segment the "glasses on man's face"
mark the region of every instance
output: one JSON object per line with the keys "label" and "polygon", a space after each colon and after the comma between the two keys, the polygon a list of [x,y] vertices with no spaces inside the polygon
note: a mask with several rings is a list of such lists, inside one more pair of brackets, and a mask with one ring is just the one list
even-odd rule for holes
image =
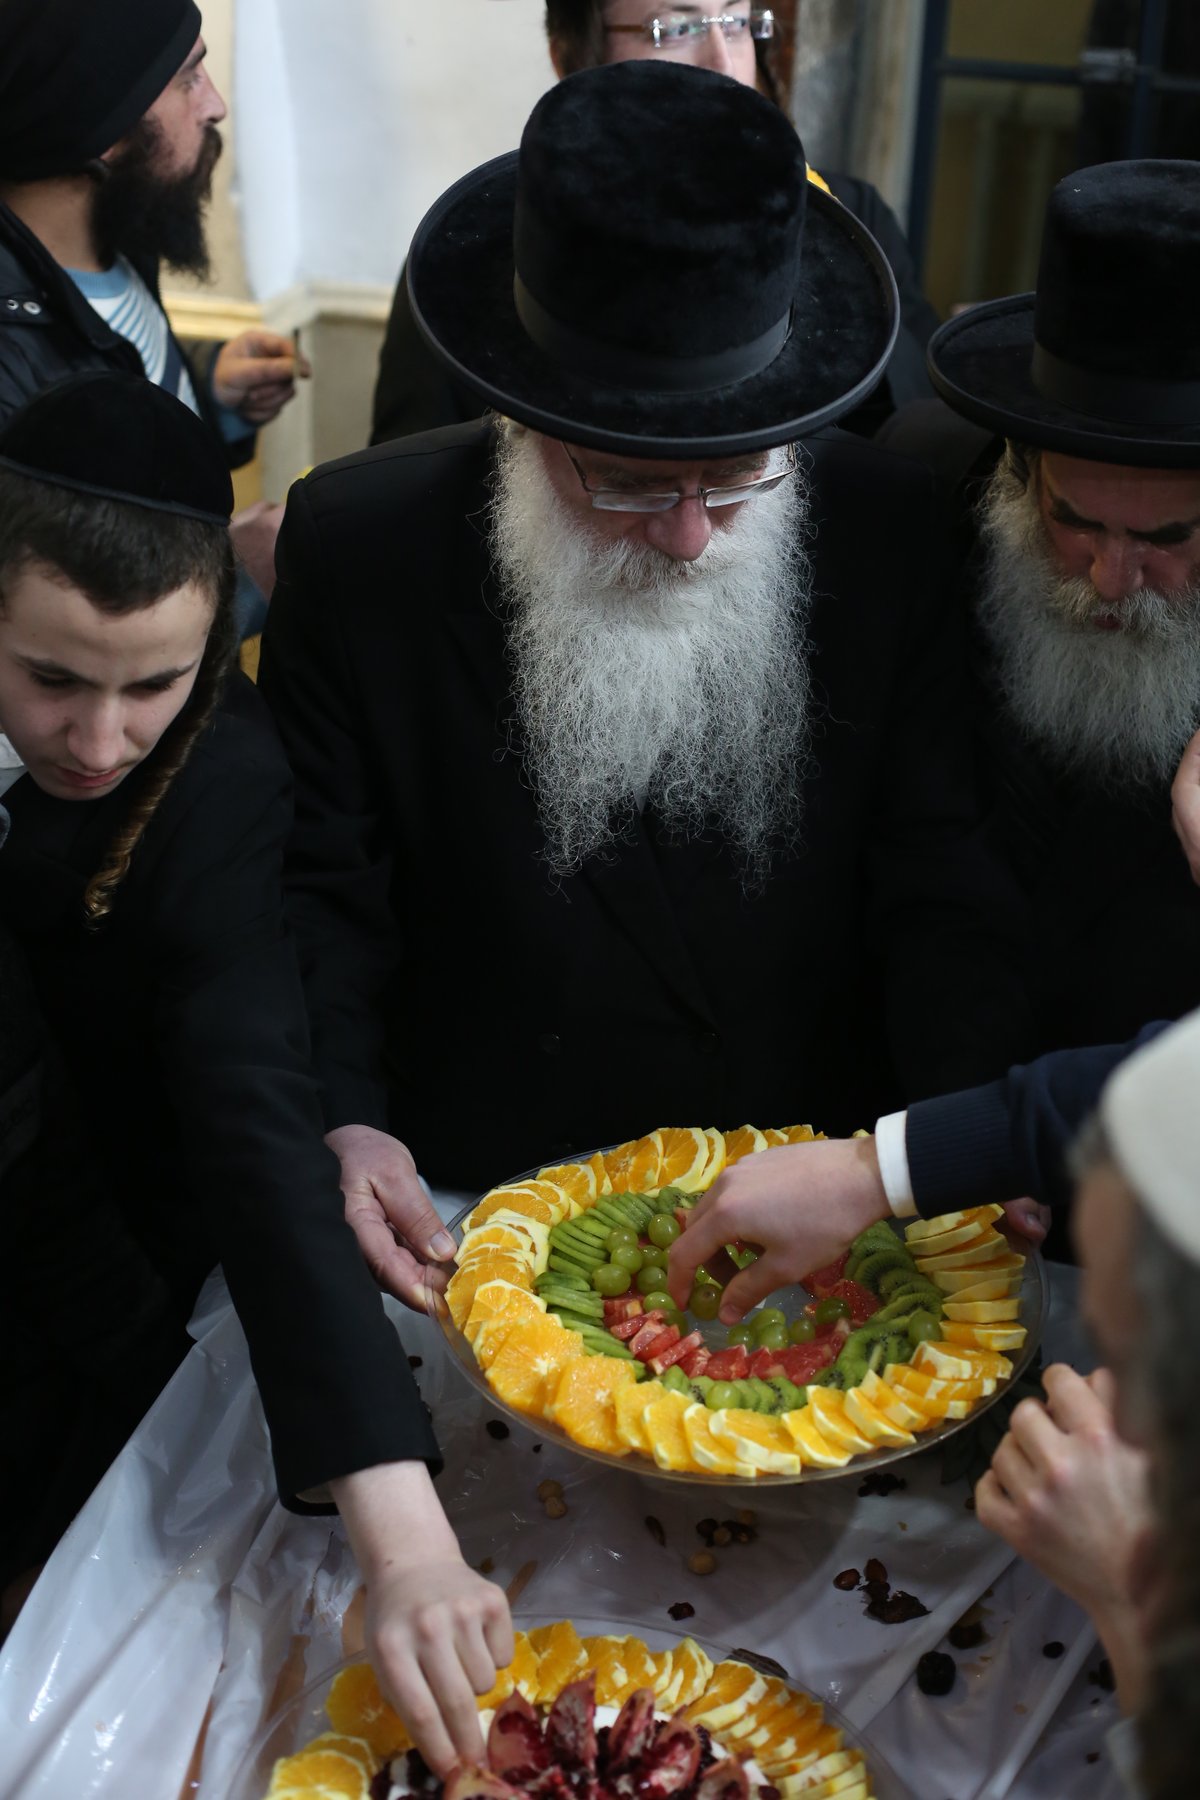
{"label": "glasses on man's face", "polygon": [[709,487],[699,486],[692,494],[679,491],[649,492],[634,488],[592,487],[586,472],[564,442],[562,446],[590,500],[593,509],[610,512],[645,514],[667,512],[685,499],[700,498],[708,510],[747,503],[779,487],[796,469],[796,456],[793,444],[771,453],[764,472],[731,485]]}
{"label": "glasses on man's face", "polygon": [[773,38],[775,26],[774,13],[769,9],[755,7],[746,14],[724,14],[704,17],[688,12],[671,11],[654,15],[640,23],[610,25],[606,30],[622,33],[639,33],[656,48],[684,47],[690,42],[703,38],[713,28],[719,28],[727,41],[735,43],[746,39],[767,40]]}

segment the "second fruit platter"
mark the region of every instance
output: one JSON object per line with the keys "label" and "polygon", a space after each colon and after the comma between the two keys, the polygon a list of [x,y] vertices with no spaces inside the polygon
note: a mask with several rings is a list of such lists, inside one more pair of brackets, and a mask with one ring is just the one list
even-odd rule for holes
{"label": "second fruit platter", "polygon": [[[670,1128],[494,1188],[463,1214],[456,1272],[434,1305],[458,1358],[504,1409],[595,1457],[640,1459],[665,1476],[742,1483],[835,1475],[851,1465],[891,1460],[956,1427],[1000,1392],[1032,1354],[1045,1299],[1038,1258],[1013,1250],[996,1205],[910,1222],[903,1235],[886,1220],[869,1227],[835,1263],[811,1273],[727,1332],[716,1323],[722,1288],[702,1271],[682,1313],[666,1291],[666,1259],[700,1194],[738,1158],[817,1138],[808,1125],[762,1131],[747,1125],[729,1133],[699,1128]],[[728,1252],[743,1267],[754,1249],[733,1243]]]}

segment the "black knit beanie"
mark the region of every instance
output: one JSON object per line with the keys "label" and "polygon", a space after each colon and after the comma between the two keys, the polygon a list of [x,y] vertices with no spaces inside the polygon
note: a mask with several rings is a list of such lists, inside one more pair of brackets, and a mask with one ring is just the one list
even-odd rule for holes
{"label": "black knit beanie", "polygon": [[194,0],[0,0],[0,180],[25,181],[76,173],[122,138],[156,101],[186,59],[201,31],[201,15]]}
{"label": "black knit beanie", "polygon": [[0,427],[0,467],[56,486],[219,525],[227,525],[234,505],[231,478],[214,434],[187,406],[146,378],[122,373],[94,371],[68,379],[36,396]]}

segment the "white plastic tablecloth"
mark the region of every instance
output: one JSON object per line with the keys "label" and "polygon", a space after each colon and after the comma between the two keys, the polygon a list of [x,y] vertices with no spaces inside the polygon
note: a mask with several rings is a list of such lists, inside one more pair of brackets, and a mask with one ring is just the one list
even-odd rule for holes
{"label": "white plastic tablecloth", "polygon": [[[713,1642],[768,1654],[867,1733],[921,1800],[1118,1800],[1122,1790],[1104,1755],[1103,1735],[1116,1716],[1112,1699],[1088,1679],[1100,1656],[1083,1615],[976,1523],[962,1483],[942,1487],[937,1452],[897,1465],[908,1486],[886,1497],[858,1498],[856,1478],[774,1490],[731,1490],[729,1507],[717,1508],[717,1491],[666,1483],[582,1460],[517,1428],[499,1442],[484,1430],[490,1413],[445,1353],[434,1325],[392,1308],[435,1418],[447,1465],[438,1488],[470,1562],[490,1559],[502,1584],[528,1563],[537,1565],[518,1605],[541,1616],[623,1620],[671,1630],[667,1607],[684,1599],[697,1609],[685,1628]],[[275,1503],[267,1438],[240,1327],[215,1279],[192,1322],[197,1343],[58,1547],[0,1656],[0,1793],[8,1800],[224,1800],[233,1770],[277,1701],[357,1648],[357,1572],[336,1519],[293,1517]],[[912,1670],[972,1602],[984,1595],[986,1643],[954,1655],[960,1671],[952,1694],[936,1700],[918,1692]],[[833,1587],[834,1574],[879,1557],[893,1585],[915,1593],[931,1610],[908,1625],[886,1626],[866,1618],[860,1595]],[[686,1570],[699,1517],[746,1506],[757,1512],[757,1541],[721,1551],[717,1573],[699,1578]],[[1083,1363],[1073,1328],[1071,1271],[1055,1271],[1050,1351]],[[537,1482],[550,1475],[563,1483],[569,1513],[550,1522],[536,1499]],[[644,1525],[647,1514],[662,1522],[665,1548]],[[1055,1661],[1042,1654],[1052,1640],[1066,1647]]]}

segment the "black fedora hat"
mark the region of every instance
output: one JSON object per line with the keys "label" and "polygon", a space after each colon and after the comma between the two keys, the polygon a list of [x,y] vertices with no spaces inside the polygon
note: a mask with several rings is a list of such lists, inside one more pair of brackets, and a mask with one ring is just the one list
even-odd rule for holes
{"label": "black fedora hat", "polygon": [[953,409],[1011,439],[1097,461],[1164,468],[1200,467],[1200,161],[1144,160],[1095,165],[1059,181],[1048,202],[1036,292],[977,306],[938,329],[928,345],[929,370],[936,389]]}
{"label": "black fedora hat", "polygon": [[648,457],[724,456],[789,442],[841,416],[868,395],[883,373],[899,325],[896,286],[885,257],[866,229],[830,195],[809,181],[800,141],[784,115],[750,88],[712,72],[636,59],[571,75],[541,99],[527,124],[520,151],[498,158],[459,181],[434,205],[418,229],[407,267],[415,319],[440,360],[488,405],[547,435],[593,447]]}

